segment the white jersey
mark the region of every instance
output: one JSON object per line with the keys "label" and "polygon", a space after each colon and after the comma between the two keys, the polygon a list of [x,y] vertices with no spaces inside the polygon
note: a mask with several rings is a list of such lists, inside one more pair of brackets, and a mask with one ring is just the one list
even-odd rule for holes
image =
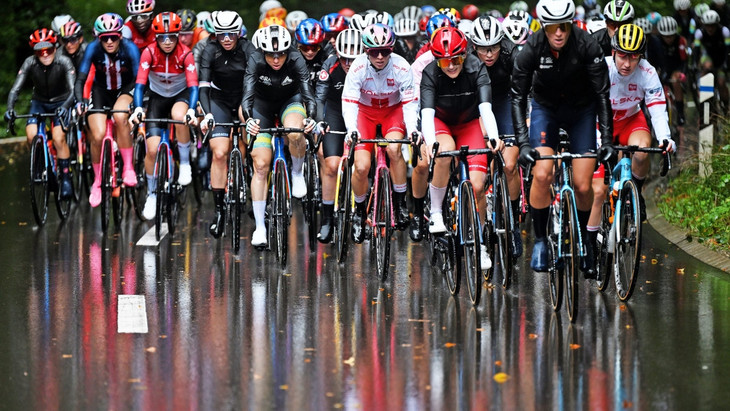
{"label": "white jersey", "polygon": [[627,76],[622,76],[616,67],[613,57],[606,57],[611,84],[610,93],[614,121],[619,121],[630,117],[641,111],[640,104],[643,99],[650,113],[651,121],[656,137],[660,142],[671,137],[668,120],[666,100],[662,85],[654,67],[647,60],[642,58],[633,73]]}
{"label": "white jersey", "polygon": [[428,64],[429,64],[436,59],[430,49],[416,59],[412,65],[412,71],[416,96],[420,101],[420,85],[422,77],[423,71]]}
{"label": "white jersey", "polygon": [[357,119],[360,105],[375,108],[386,108],[402,104],[404,120],[408,135],[417,130],[418,104],[414,91],[411,67],[403,57],[392,53],[386,67],[379,71],[373,67],[368,58],[367,54],[362,54],[355,58],[346,76],[342,96],[342,113],[346,128],[349,133],[357,130]]}

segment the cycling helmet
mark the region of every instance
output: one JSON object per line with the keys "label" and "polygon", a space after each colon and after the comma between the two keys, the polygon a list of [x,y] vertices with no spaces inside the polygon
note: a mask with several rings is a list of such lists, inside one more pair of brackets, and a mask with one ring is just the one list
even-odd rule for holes
{"label": "cycling helmet", "polygon": [[82,35],[82,31],[80,23],[73,21],[69,21],[61,27],[58,33],[61,37],[61,38],[66,39],[74,36],[78,36]]}
{"label": "cycling helmet", "polygon": [[556,24],[572,22],[575,12],[575,6],[572,0],[539,0],[536,6],[536,12],[538,20],[544,25]]}
{"label": "cycling helmet", "polygon": [[349,24],[350,28],[352,28],[361,31],[367,26],[365,18],[362,14],[354,14],[351,18]]}
{"label": "cycling helmet", "polygon": [[676,11],[684,10],[689,10],[691,6],[691,1],[689,0],[674,0],[673,4]]}
{"label": "cycling helmet", "polygon": [[292,42],[291,34],[289,32],[285,27],[278,25],[272,25],[257,30],[254,34],[252,40],[254,46],[265,52],[277,53],[278,52],[287,52],[291,46]]}
{"label": "cycling helmet", "polygon": [[38,50],[54,46],[57,41],[57,36],[52,30],[45,28],[40,29],[36,30],[30,35],[29,40],[29,46],[35,50]]}
{"label": "cycling helmet", "polygon": [[262,20],[261,21],[258,27],[258,28],[262,28],[271,26],[275,25],[284,26],[286,24],[284,20],[278,17],[274,16],[269,16],[271,17],[266,17]]}
{"label": "cycling helmet", "polygon": [[528,23],[524,20],[507,17],[502,21],[502,27],[506,37],[510,39],[514,44],[518,45],[522,45],[526,42],[529,35],[530,31]]}
{"label": "cycling helmet", "polygon": [[460,15],[455,9],[451,8],[441,8],[433,15],[444,15],[448,17],[456,26],[460,20]]}
{"label": "cycling helmet", "polygon": [[463,19],[457,24],[457,28],[467,35],[468,38],[468,33],[471,33],[473,25],[473,21],[465,19]]}
{"label": "cycling helmet", "polygon": [[592,33],[591,34],[603,29],[606,29],[606,24],[605,20],[599,17],[592,17],[587,20],[586,23],[588,33]]}
{"label": "cycling helmet", "polygon": [[180,17],[182,26],[181,27],[181,31],[186,32],[192,32],[197,26],[197,17],[196,13],[192,10],[188,9],[182,9],[178,10],[176,14]]}
{"label": "cycling helmet", "polygon": [[485,16],[489,16],[494,17],[501,20],[502,18],[503,20],[504,16],[500,11],[496,9],[492,9],[483,14]]}
{"label": "cycling helmet", "polygon": [[112,33],[121,33],[124,24],[123,20],[121,16],[115,13],[106,13],[101,15],[95,20],[94,27],[93,31],[95,36],[99,36],[103,34]]}
{"label": "cycling helmet", "polygon": [[363,48],[360,31],[351,28],[342,31],[337,36],[335,42],[335,48],[339,56],[345,58],[354,58],[363,53]]}
{"label": "cycling helmet", "polygon": [[394,23],[396,23],[401,20],[404,19],[402,12],[403,11],[400,11],[393,15]]}
{"label": "cycling helmet", "polygon": [[234,11],[214,11],[211,15],[211,20],[214,31],[216,34],[229,33],[235,32],[236,33],[240,32],[243,25],[242,19],[238,13]]}
{"label": "cycling helmet", "polygon": [[283,20],[285,19],[287,15],[287,11],[285,8],[281,7],[275,7],[270,9],[264,14],[265,18],[268,17],[277,17]]}
{"label": "cycling helmet", "polygon": [[520,20],[524,20],[528,22],[528,26],[531,21],[531,17],[526,11],[518,10],[513,10],[515,11],[511,11],[507,14],[506,18],[511,18]]}
{"label": "cycling helmet", "polygon": [[643,54],[646,48],[647,41],[643,30],[635,24],[626,24],[617,29],[616,34],[611,39],[611,45],[614,50],[626,53],[636,53]]}
{"label": "cycling helmet", "polygon": [[344,17],[337,13],[331,13],[326,15],[321,18],[320,23],[326,33],[338,33],[342,31],[348,27],[347,22]]}
{"label": "cycling helmet", "polygon": [[713,10],[709,10],[703,13],[701,19],[703,25],[710,25],[719,24],[721,19],[720,20],[720,16],[717,11]]}
{"label": "cycling helmet", "polygon": [[579,21],[585,22],[585,8],[581,5],[577,5],[576,8],[574,20]]}
{"label": "cycling helmet", "polygon": [[419,26],[417,22],[411,19],[405,19],[405,18],[396,22],[393,30],[396,36],[401,37],[416,36],[419,32]]}
{"label": "cycling helmet", "polygon": [[475,46],[491,46],[499,43],[505,35],[498,19],[490,16],[482,16],[475,21],[471,32],[471,39]]}
{"label": "cycling helmet", "polygon": [[155,5],[155,0],[128,0],[126,8],[128,13],[131,15],[135,15],[143,13],[153,12]]}
{"label": "cycling helmet", "polygon": [[211,13],[207,11],[202,11],[198,13],[197,14],[197,27],[205,28],[205,21],[209,19],[211,14]]}
{"label": "cycling helmet", "polygon": [[678,23],[673,17],[669,16],[663,16],[660,20],[657,26],[657,29],[660,35],[665,36],[669,36],[677,34],[678,30]]}
{"label": "cycling helmet", "polygon": [[199,14],[199,20],[198,24],[203,26],[202,27],[210,34],[215,34],[215,29],[213,25],[212,17],[212,13],[208,13],[207,17],[204,19],[202,18],[202,14],[207,12],[202,12],[200,13]]}
{"label": "cycling helmet", "polygon": [[304,45],[317,45],[321,43],[325,40],[325,33],[320,23],[315,19],[309,18],[302,21],[297,27],[295,31],[295,36],[298,43]]}
{"label": "cycling helmet", "polygon": [[429,20],[426,26],[426,35],[429,40],[434,31],[439,28],[444,27],[454,27],[455,23],[447,16],[443,14],[434,14]]}
{"label": "cycling helmet", "polygon": [[265,15],[265,13],[271,9],[279,7],[282,7],[282,5],[279,1],[275,0],[264,0],[260,5],[260,6],[259,10],[261,15]]}
{"label": "cycling helmet", "polygon": [[706,11],[710,10],[710,8],[708,4],[704,3],[701,3],[696,5],[694,9],[695,13],[695,15],[699,17],[701,20],[701,18]]}
{"label": "cycling helmet", "polygon": [[433,6],[429,5],[425,5],[421,7],[422,13],[427,16],[430,17],[435,13],[437,12],[437,9]]}
{"label": "cycling helmet", "polygon": [[645,33],[651,33],[653,29],[653,24],[643,17],[639,17],[639,18],[634,19],[633,24],[634,24],[642,28],[642,31],[643,29]]}
{"label": "cycling helmet", "polygon": [[647,14],[646,18],[652,25],[652,27],[658,25],[659,21],[660,21],[662,16],[657,12],[651,12]]}
{"label": "cycling helmet", "polygon": [[63,27],[66,23],[76,21],[70,15],[66,14],[62,15],[59,15],[54,17],[51,23],[51,30],[55,32],[56,33],[60,33],[61,27]]}
{"label": "cycling helmet", "polygon": [[291,31],[295,31],[301,22],[308,18],[308,15],[303,11],[299,10],[295,10],[287,14],[285,21],[287,28]]}
{"label": "cycling helmet", "polygon": [[395,40],[395,35],[390,27],[381,23],[376,23],[366,27],[362,33],[362,40],[363,46],[367,49],[372,48],[393,47]]}
{"label": "cycling helmet", "polygon": [[714,5],[722,7],[723,6],[727,3],[726,2],[725,0],[712,0],[712,2]]}
{"label": "cycling helmet", "polygon": [[423,15],[422,9],[414,5],[410,5],[412,6],[407,6],[402,9],[401,13],[404,19],[409,19],[418,22]]}
{"label": "cycling helmet", "polygon": [[243,24],[242,24],[240,32],[240,37],[245,38],[247,38],[247,29],[245,25]]}
{"label": "cycling helmet", "polygon": [[462,9],[461,13],[463,18],[469,20],[473,21],[477,19],[479,15],[479,9],[476,5],[472,4],[466,4]]}
{"label": "cycling helmet", "polygon": [[528,12],[529,8],[528,4],[524,1],[520,0],[521,1],[516,1],[510,4],[509,9],[510,12],[517,11],[521,11]]}
{"label": "cycling helmet", "polygon": [[394,18],[387,12],[380,12],[375,14],[370,22],[370,24],[380,23],[388,26],[392,28],[394,27]]}
{"label": "cycling helmet", "polygon": [[350,18],[355,15],[355,11],[350,8],[349,8],[346,7],[339,10],[338,13],[339,14],[347,18]]}
{"label": "cycling helmet", "polygon": [[633,6],[625,0],[612,0],[608,3],[607,3],[604,9],[604,15],[607,20],[611,20],[617,22],[624,22],[629,21],[633,19],[635,14]]}
{"label": "cycling helmet", "polygon": [[181,31],[182,25],[182,21],[180,17],[175,13],[169,12],[164,12],[157,15],[154,19],[152,23],[151,28],[155,34],[178,33]]}
{"label": "cycling helmet", "polygon": [[431,51],[435,58],[449,58],[457,55],[466,53],[468,43],[466,35],[459,29],[452,27],[447,27],[436,32],[431,40]]}

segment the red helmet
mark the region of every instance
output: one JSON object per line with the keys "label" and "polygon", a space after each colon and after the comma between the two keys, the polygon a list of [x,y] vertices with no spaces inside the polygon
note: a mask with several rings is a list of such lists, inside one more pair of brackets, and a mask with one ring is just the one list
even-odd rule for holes
{"label": "red helmet", "polygon": [[449,58],[457,55],[466,53],[468,42],[465,34],[457,28],[451,27],[444,27],[434,32],[431,41],[431,51],[435,58]]}
{"label": "red helmet", "polygon": [[347,7],[342,9],[337,13],[345,17],[352,17],[355,13],[355,11]]}
{"label": "red helmet", "polygon": [[461,13],[463,18],[468,20],[472,20],[472,21],[477,19],[479,15],[479,9],[476,5],[472,4],[467,4],[462,8],[462,12]]}
{"label": "red helmet", "polygon": [[419,30],[423,33],[425,33],[427,25],[429,21],[430,17],[426,15],[424,15],[420,18],[419,23]]}
{"label": "red helmet", "polygon": [[181,31],[182,25],[182,21],[180,17],[175,13],[171,12],[164,12],[157,15],[154,19],[152,23],[151,27],[154,33],[158,34],[173,33],[177,33]]}
{"label": "red helmet", "polygon": [[49,47],[55,45],[57,41],[57,36],[52,30],[45,28],[40,29],[36,30],[30,35],[29,40],[29,44],[31,48],[36,49],[36,48],[40,49]]}

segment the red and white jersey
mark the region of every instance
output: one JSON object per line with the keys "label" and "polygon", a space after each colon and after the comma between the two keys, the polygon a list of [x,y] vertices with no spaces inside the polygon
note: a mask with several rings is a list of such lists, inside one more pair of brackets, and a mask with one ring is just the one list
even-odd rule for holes
{"label": "red and white jersey", "polygon": [[420,87],[423,71],[428,64],[435,60],[435,58],[430,49],[416,59],[412,65],[412,72],[414,83],[414,88],[416,92],[416,96],[420,101]]}
{"label": "red and white jersey", "polygon": [[417,130],[418,104],[413,85],[413,80],[410,65],[402,56],[392,53],[386,67],[381,70],[376,70],[369,61],[367,54],[363,54],[355,58],[346,76],[342,94],[342,113],[347,131],[351,132],[357,130],[358,109],[360,105],[375,108],[386,108],[402,104],[404,120],[408,134]]}
{"label": "red and white jersey", "polygon": [[146,47],[141,54],[139,68],[136,83],[145,85],[149,81],[149,86],[152,91],[164,97],[173,97],[188,88],[198,86],[198,78],[193,55],[188,47],[179,42],[171,54],[165,54],[155,43]]}
{"label": "red and white jersey", "polygon": [[140,52],[146,47],[156,42],[156,36],[154,32],[150,27],[145,34],[140,33],[133,24],[130,19],[130,21],[126,21],[122,29],[122,33],[123,37],[127,38],[133,41],[140,51]]}
{"label": "red and white jersey", "polygon": [[639,104],[644,101],[649,111],[653,128],[657,138],[660,141],[671,138],[668,119],[665,94],[662,85],[654,67],[647,60],[642,58],[633,73],[627,76],[622,76],[616,67],[613,57],[605,57],[608,65],[611,84],[610,93],[614,121],[619,121],[637,114],[641,109]]}

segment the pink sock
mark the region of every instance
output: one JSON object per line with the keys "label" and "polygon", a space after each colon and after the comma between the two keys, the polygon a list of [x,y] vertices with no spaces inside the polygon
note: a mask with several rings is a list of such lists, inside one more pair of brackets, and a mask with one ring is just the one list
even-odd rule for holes
{"label": "pink sock", "polygon": [[93,185],[98,186],[102,185],[101,184],[101,164],[99,163],[92,163],[92,166],[95,174],[94,181]]}
{"label": "pink sock", "polygon": [[129,147],[131,148],[119,148],[123,162],[124,170],[131,169],[133,169],[133,148]]}

